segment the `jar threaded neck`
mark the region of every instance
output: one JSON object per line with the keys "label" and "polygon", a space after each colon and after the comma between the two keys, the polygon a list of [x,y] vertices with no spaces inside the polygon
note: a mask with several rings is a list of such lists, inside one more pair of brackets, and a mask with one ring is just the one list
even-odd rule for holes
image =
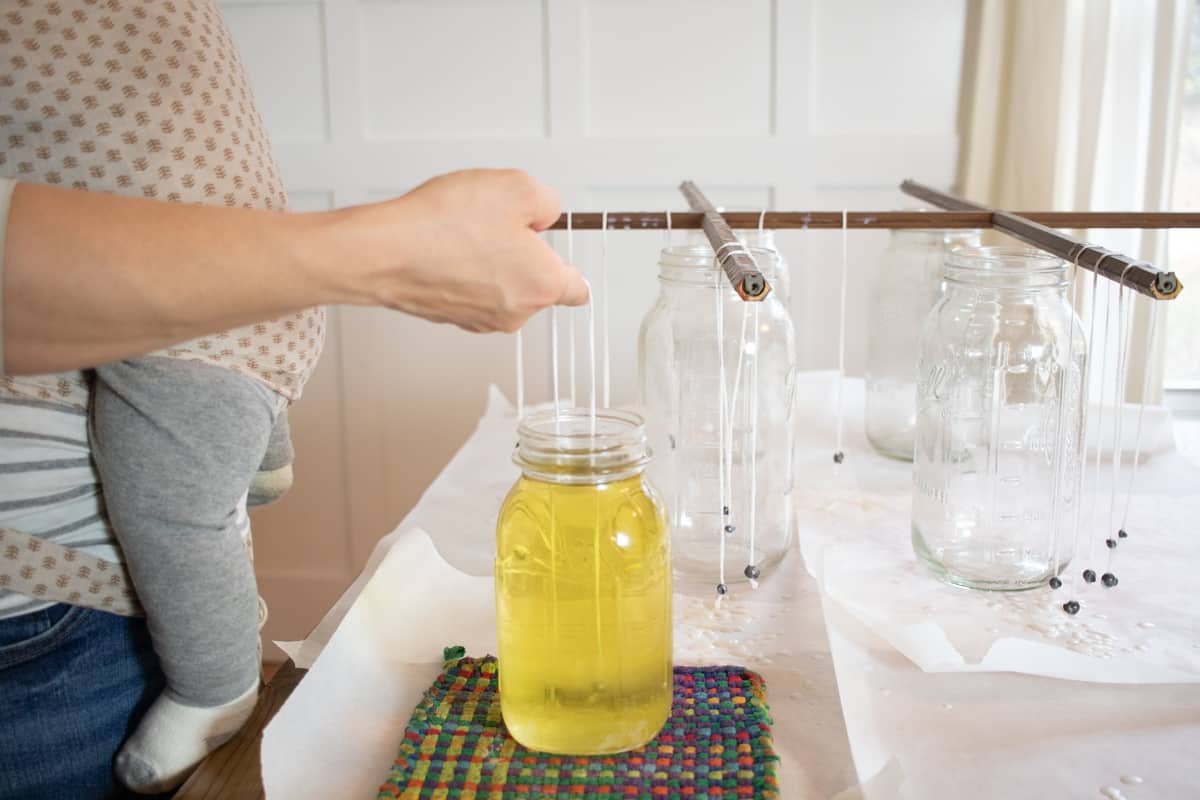
{"label": "jar threaded neck", "polygon": [[550,482],[569,484],[601,484],[633,476],[644,470],[651,457],[642,417],[635,413],[611,409],[597,410],[594,419],[587,408],[570,408],[535,412],[524,418],[518,428],[518,442],[513,459],[527,476]]}

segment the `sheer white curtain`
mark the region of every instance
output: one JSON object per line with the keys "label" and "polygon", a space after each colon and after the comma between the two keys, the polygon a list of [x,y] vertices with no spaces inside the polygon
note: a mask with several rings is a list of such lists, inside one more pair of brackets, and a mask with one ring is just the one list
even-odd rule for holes
{"label": "sheer white curtain", "polygon": [[[1164,210],[1169,208],[1172,169],[1193,0],[972,0],[969,12],[961,114],[965,137],[959,163],[960,189],[965,196],[1000,208],[1082,210]],[[1138,298],[1129,328],[1131,356],[1125,396],[1132,401],[1139,398],[1146,368],[1151,370],[1149,402],[1161,398],[1161,345],[1148,362],[1139,357],[1145,352],[1151,301]],[[1087,240],[1164,265],[1166,235],[1155,231],[1081,231]],[[1110,334],[1111,347],[1100,339],[1101,315],[1093,351],[1115,353],[1115,324]],[[1079,305],[1084,315],[1091,309],[1090,276],[1083,283]],[[1110,301],[1115,320],[1115,284],[1098,295],[1099,310]]]}

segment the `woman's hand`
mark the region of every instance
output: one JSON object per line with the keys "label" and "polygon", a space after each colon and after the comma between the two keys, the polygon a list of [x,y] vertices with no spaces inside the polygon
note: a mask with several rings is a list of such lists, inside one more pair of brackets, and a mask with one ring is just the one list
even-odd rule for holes
{"label": "woman's hand", "polygon": [[365,304],[383,305],[438,322],[449,322],[471,331],[515,331],[535,312],[552,304],[581,305],[588,301],[588,286],[577,269],[564,263],[549,245],[536,234],[557,220],[561,210],[556,192],[520,171],[507,170],[469,170],[435,177],[399,199],[333,212],[337,270],[355,282]]}

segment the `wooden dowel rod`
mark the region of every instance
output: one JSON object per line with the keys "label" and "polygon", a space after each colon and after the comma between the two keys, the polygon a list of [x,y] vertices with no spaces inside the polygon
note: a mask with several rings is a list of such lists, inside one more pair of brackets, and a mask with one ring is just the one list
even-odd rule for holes
{"label": "wooden dowel rod", "polygon": [[700,213],[702,227],[722,268],[735,291],[745,301],[762,301],[769,295],[771,287],[753,260],[745,246],[733,233],[729,226],[695,184],[690,181],[686,181],[679,187],[692,209]]}
{"label": "wooden dowel rod", "polygon": [[[1200,212],[1066,212],[1025,211],[1013,213],[1028,220],[1053,228],[1082,229],[1176,229],[1200,228]],[[847,227],[854,229],[982,229],[991,227],[991,211],[852,211],[847,214]],[[843,224],[841,211],[767,211],[764,220],[765,229],[840,229]],[[608,229],[634,230],[666,229],[666,213],[650,211],[608,212]],[[719,214],[731,229],[758,228],[760,212],[723,212]],[[704,214],[695,212],[671,212],[671,227],[675,229],[701,229]],[[601,225],[601,212],[572,212],[572,228],[576,230],[598,230]],[[567,228],[565,214],[550,227],[559,230]]]}
{"label": "wooden dowel rod", "polygon": [[1152,264],[1082,242],[1025,217],[1009,212],[995,211],[906,179],[900,186],[903,192],[943,208],[958,212],[970,211],[990,213],[992,228],[1133,289],[1146,296],[1160,300],[1174,299],[1183,288],[1175,273],[1158,271]]}

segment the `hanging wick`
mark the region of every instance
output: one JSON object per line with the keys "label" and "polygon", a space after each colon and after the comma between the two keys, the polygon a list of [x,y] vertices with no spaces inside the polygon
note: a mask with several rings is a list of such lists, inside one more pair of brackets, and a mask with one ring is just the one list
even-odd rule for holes
{"label": "hanging wick", "polygon": [[602,321],[603,363],[603,403],[605,408],[611,408],[611,396],[610,392],[611,382],[610,331],[610,301],[608,275],[608,213],[606,209],[602,214],[601,253],[601,292],[603,296]]}
{"label": "hanging wick", "polygon": [[588,337],[590,372],[590,395],[589,399],[590,421],[590,431],[594,437],[596,429],[597,392],[596,381],[595,300],[590,282],[585,279],[589,294],[589,299],[587,315],[588,319]]}
{"label": "hanging wick", "polygon": [[[568,348],[569,352],[568,365],[570,388],[570,404],[572,408],[577,407],[576,380],[576,347],[575,314],[568,312],[569,331],[568,342]],[[574,268],[573,221],[573,211],[566,211],[566,222],[567,226],[566,235],[567,263]]]}
{"label": "hanging wick", "polygon": [[835,464],[842,464],[845,458],[843,448],[845,364],[848,251],[848,212],[843,209],[842,218],[840,296],[838,354],[837,411],[836,422],[836,445],[833,459]]}
{"label": "hanging wick", "polygon": [[518,421],[523,418],[524,410],[524,380],[523,357],[523,339],[521,329],[517,329],[515,337],[516,357],[516,394],[517,416]]}

